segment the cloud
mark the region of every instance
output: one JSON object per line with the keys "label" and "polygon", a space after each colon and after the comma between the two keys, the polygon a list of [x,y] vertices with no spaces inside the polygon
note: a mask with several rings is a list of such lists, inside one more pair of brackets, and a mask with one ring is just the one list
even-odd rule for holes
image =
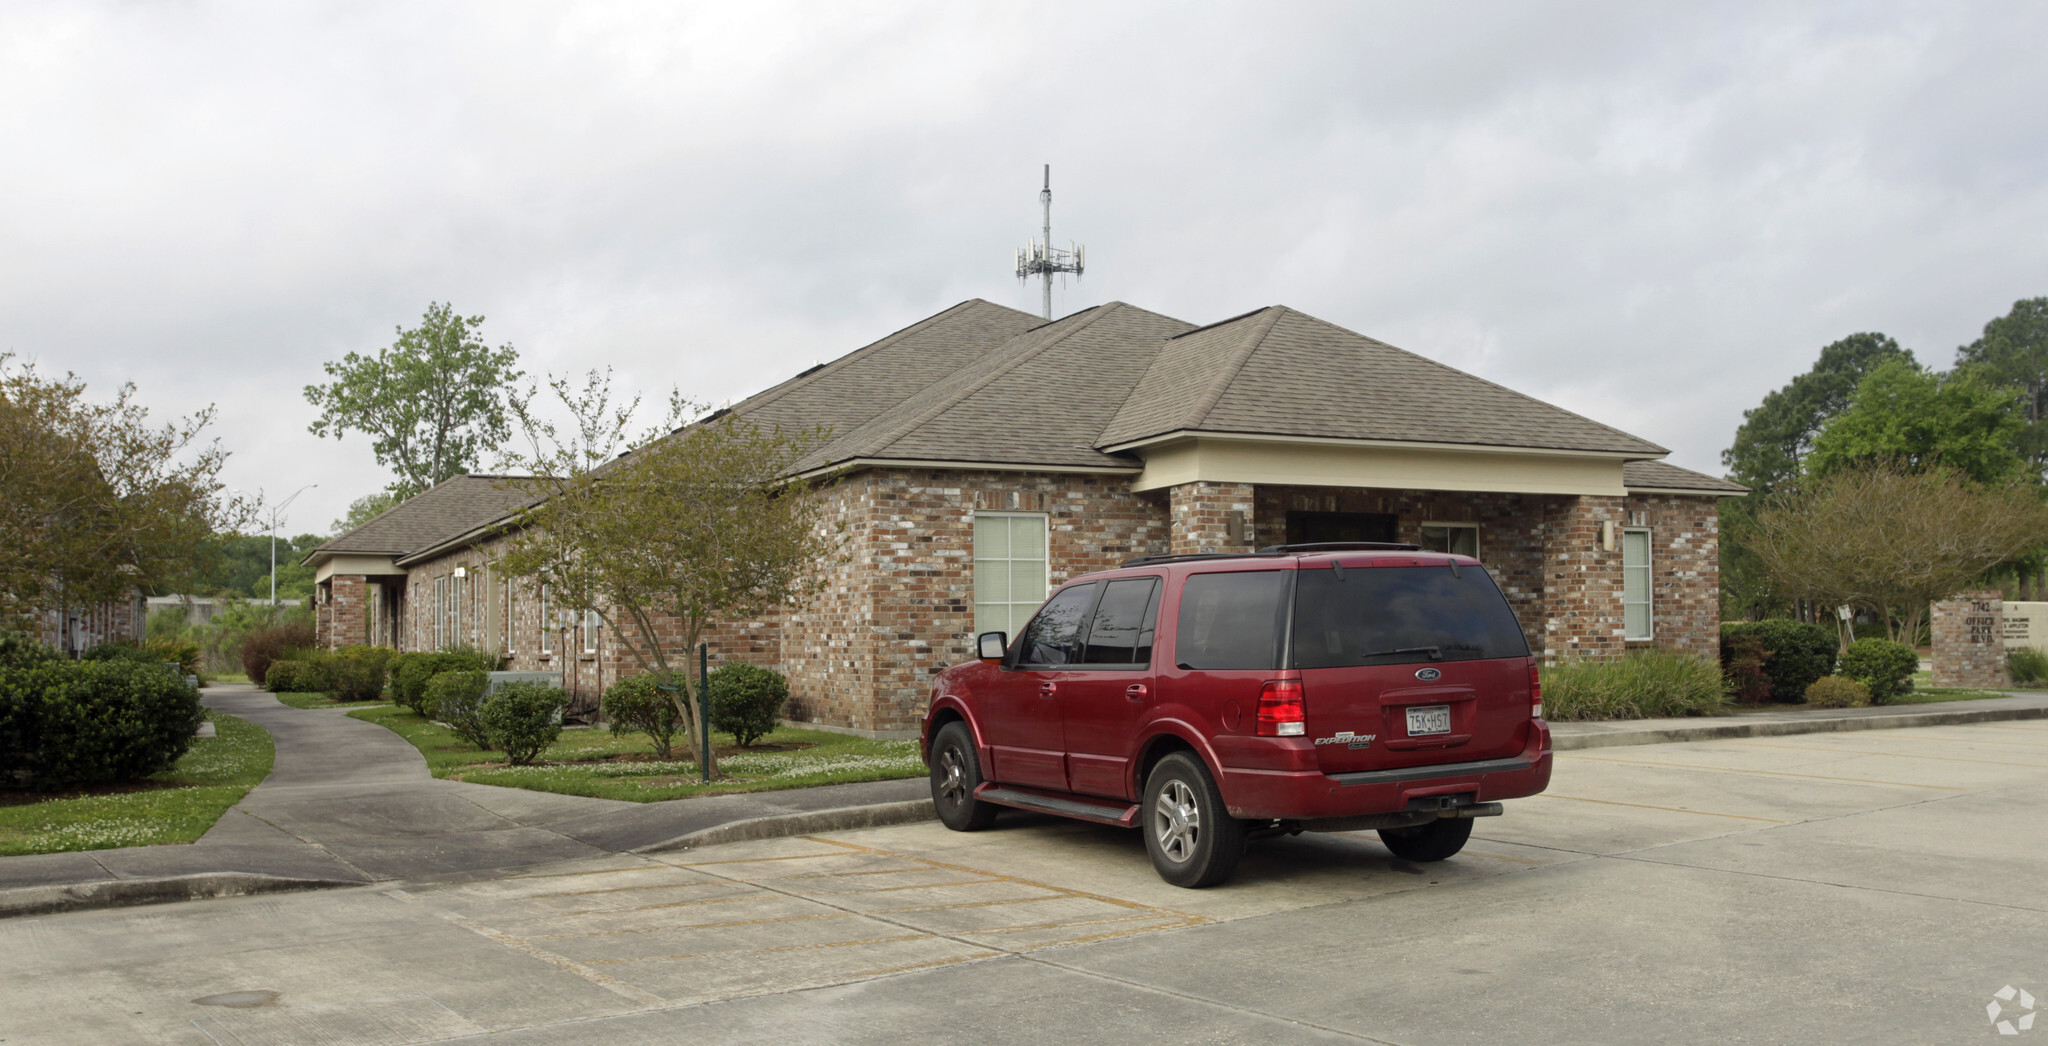
{"label": "cloud", "polygon": [[1060,312],[1115,298],[1201,323],[1281,301],[1672,446],[1677,463],[1712,471],[1743,410],[1808,365],[1821,345],[1859,329],[1891,332],[1936,366],[2016,298],[2041,294],[2048,197],[2040,122],[2046,73],[2026,52],[2048,17],[2029,6],[1496,4],[604,5],[98,5],[29,3],[0,12],[0,193],[0,344],[107,385],[132,378],[162,413],[218,402],[235,484],[278,491],[321,477],[294,509],[293,529],[318,529],[385,479],[361,438],[315,441],[300,389],[345,351],[376,349],[436,299],[488,317],[486,337],[519,346],[533,371],[615,366],[632,385],[732,400],[970,296],[1035,309],[1037,293],[1009,277],[1010,251],[1036,232],[1039,165],[1054,163],[1054,238],[1089,244],[1090,274],[1056,295]]}

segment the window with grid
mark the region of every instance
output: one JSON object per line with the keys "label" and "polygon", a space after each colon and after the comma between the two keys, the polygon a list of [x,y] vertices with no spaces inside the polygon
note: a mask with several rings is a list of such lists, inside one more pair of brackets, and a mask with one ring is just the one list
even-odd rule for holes
{"label": "window with grid", "polygon": [[539,593],[539,651],[544,654],[551,654],[553,650],[553,637],[550,618],[550,590],[548,585],[542,584]]}
{"label": "window with grid", "polygon": [[601,619],[595,610],[586,610],[583,615],[583,635],[582,652],[586,654],[594,654],[598,652],[598,642]]}
{"label": "window with grid", "polygon": [[1651,566],[1651,530],[1629,528],[1623,532],[1623,590],[1624,634],[1625,640],[1649,640],[1653,638]]}
{"label": "window with grid", "polygon": [[446,610],[448,598],[448,578],[444,576],[433,579],[432,636],[433,649],[439,650],[446,646]]}
{"label": "window with grid", "polygon": [[981,513],[974,516],[974,604],[976,633],[1001,631],[1015,637],[1045,599],[1048,587],[1047,516],[1040,514],[1007,514]]}

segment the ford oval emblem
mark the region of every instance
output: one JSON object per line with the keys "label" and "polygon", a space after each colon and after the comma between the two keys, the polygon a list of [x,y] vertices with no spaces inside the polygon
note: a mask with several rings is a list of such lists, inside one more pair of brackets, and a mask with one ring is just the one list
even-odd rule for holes
{"label": "ford oval emblem", "polygon": [[1435,681],[1441,677],[1441,671],[1432,667],[1426,667],[1420,669],[1415,672],[1415,677],[1419,680],[1426,682]]}

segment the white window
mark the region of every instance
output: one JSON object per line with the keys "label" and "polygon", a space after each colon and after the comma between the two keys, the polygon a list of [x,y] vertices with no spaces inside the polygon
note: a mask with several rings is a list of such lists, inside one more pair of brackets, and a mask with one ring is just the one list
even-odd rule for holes
{"label": "white window", "polygon": [[1425,549],[1479,558],[1479,529],[1476,523],[1425,523],[1420,526],[1420,543]]}
{"label": "white window", "polygon": [[598,639],[601,619],[595,610],[586,610],[583,615],[582,626],[583,637],[582,650],[584,654],[594,654],[598,652]]}
{"label": "white window", "polygon": [[508,578],[503,583],[504,616],[502,626],[502,649],[508,654],[514,653],[516,636],[515,621],[515,601],[516,585]]}
{"label": "white window", "polygon": [[544,654],[551,654],[553,650],[552,622],[549,617],[550,611],[549,586],[544,584],[540,586],[539,601],[539,651]]}
{"label": "white window", "polygon": [[433,649],[439,650],[445,647],[447,637],[446,633],[449,577],[444,576],[435,578],[433,590]]}
{"label": "white window", "polygon": [[1653,638],[1652,611],[1651,530],[1631,528],[1623,530],[1623,603],[1625,640],[1649,640]]}
{"label": "white window", "polygon": [[974,518],[974,604],[976,633],[1001,631],[1015,637],[1046,597],[1048,586],[1047,517],[1042,514],[977,513]]}

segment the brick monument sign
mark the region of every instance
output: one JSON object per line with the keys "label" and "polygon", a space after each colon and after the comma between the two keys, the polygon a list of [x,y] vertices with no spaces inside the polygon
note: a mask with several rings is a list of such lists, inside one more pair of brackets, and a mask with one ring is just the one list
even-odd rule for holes
{"label": "brick monument sign", "polygon": [[2005,658],[2002,592],[1992,590],[1964,592],[1932,606],[1932,684],[1936,687],[2004,688],[2010,685]]}

